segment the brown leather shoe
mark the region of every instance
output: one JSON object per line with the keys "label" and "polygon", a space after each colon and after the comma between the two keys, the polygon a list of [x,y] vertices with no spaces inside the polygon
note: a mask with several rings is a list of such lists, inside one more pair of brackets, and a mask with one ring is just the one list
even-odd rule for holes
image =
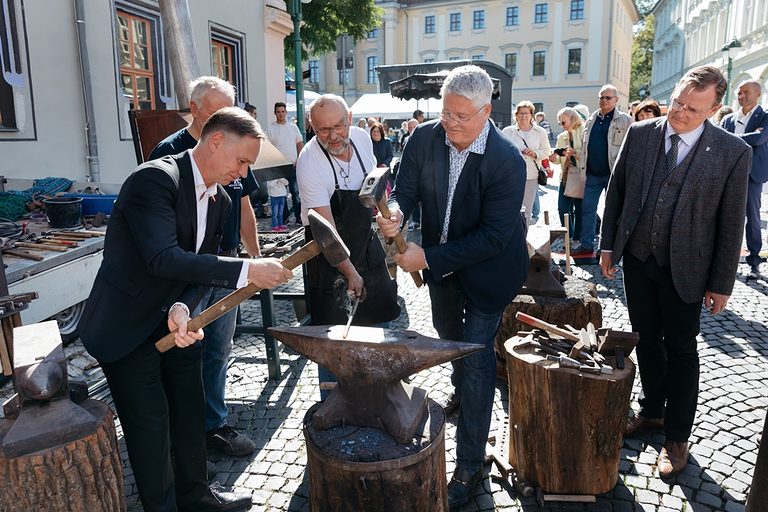
{"label": "brown leather shoe", "polygon": [[625,426],[624,435],[626,437],[630,437],[647,431],[654,430],[663,429],[664,425],[664,421],[663,418],[649,418],[636,414],[626,420],[628,421]]}
{"label": "brown leather shoe", "polygon": [[685,468],[687,464],[689,452],[689,447],[688,442],[666,442],[662,448],[657,461],[658,470],[660,478],[669,478],[682,472]]}

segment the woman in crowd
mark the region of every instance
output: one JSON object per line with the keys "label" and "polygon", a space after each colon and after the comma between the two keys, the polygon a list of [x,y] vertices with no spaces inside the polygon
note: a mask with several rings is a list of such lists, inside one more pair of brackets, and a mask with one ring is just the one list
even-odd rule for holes
{"label": "woman in crowd", "polygon": [[635,121],[640,121],[653,118],[659,117],[662,115],[660,105],[654,100],[650,99],[644,101],[639,104],[634,115]]}
{"label": "woman in crowd", "polygon": [[370,135],[372,140],[374,156],[376,157],[377,167],[390,167],[393,156],[393,149],[391,141],[385,136],[385,132],[382,124],[377,122],[372,125]]}
{"label": "woman in crowd", "polygon": [[[564,215],[569,214],[569,234],[574,242],[580,240],[582,211],[582,201],[584,185],[580,178],[578,167],[578,158],[581,153],[584,127],[582,118],[577,111],[572,108],[567,107],[560,110],[557,115],[558,120],[563,130],[557,138],[555,151],[548,157],[551,162],[559,164],[561,168],[560,181],[558,192],[558,208],[561,224],[565,226]],[[569,189],[570,197],[565,195],[569,171],[573,181]]]}
{"label": "woman in crowd", "polygon": [[551,150],[546,131],[533,123],[533,117],[535,113],[535,106],[530,101],[521,101],[516,105],[515,116],[516,124],[505,128],[501,131],[518,147],[524,157],[526,164],[526,187],[523,202],[526,220],[530,224],[532,213],[532,207],[538,188],[538,174],[539,166],[538,161],[549,157]]}

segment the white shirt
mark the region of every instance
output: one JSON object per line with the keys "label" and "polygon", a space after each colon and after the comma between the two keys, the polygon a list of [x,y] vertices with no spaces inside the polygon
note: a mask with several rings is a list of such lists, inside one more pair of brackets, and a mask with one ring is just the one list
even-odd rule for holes
{"label": "white shirt", "polygon": [[302,142],[303,139],[298,129],[297,125],[286,121],[283,125],[273,121],[268,128],[268,136],[271,143],[289,160],[293,163],[296,163],[298,154],[297,149],[297,143]]}
{"label": "white shirt", "polygon": [[[682,134],[678,134],[681,140],[678,144],[677,160],[676,165],[679,165],[696,143],[703,132],[705,126],[703,123],[697,128],[689,132]],[[665,155],[671,147],[670,135],[677,133],[676,132],[667,121],[665,135]]]}
{"label": "white shirt", "polygon": [[[216,183],[209,187],[206,186],[201,173],[195,161],[194,154],[190,153],[190,159],[196,195],[197,228],[196,235],[196,243],[195,252],[199,252],[203,242],[205,235],[207,223],[208,207],[210,198],[215,196],[217,192],[217,188]],[[241,271],[236,286],[238,288],[244,287],[247,283],[247,277],[248,265],[247,261],[243,261]]]}
{"label": "white shirt", "polygon": [[754,106],[747,114],[743,114],[743,108],[738,109],[735,114],[734,119],[735,126],[734,133],[738,135],[743,135],[746,131],[746,127],[752,115],[756,109]]}
{"label": "white shirt", "polygon": [[304,147],[298,159],[296,166],[296,174],[302,205],[302,221],[304,225],[308,225],[307,213],[309,209],[330,205],[330,199],[335,191],[336,179],[341,190],[359,190],[362,186],[364,175],[358,159],[358,153],[367,173],[376,168],[376,162],[370,137],[364,129],[353,126],[349,128],[349,136],[356,148],[349,162],[338,159],[329,154],[333,168],[324,154],[317,137],[312,138]]}

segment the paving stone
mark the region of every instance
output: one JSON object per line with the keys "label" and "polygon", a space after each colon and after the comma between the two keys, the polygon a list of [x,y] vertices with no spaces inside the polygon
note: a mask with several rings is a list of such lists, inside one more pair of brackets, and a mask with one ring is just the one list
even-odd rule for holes
{"label": "paving stone", "polygon": [[695,497],[695,502],[705,504],[717,509],[721,508],[722,504],[722,499],[719,497],[704,491],[699,491]]}

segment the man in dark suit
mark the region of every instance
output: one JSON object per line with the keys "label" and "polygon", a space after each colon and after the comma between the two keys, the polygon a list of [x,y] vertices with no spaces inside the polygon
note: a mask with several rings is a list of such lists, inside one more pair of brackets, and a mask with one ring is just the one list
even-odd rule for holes
{"label": "man in dark suit", "polygon": [[[231,202],[222,186],[245,174],[257,157],[264,136],[256,122],[244,110],[230,107],[215,112],[203,128],[199,143],[192,150],[145,163],[126,179],[115,203],[105,241],[104,256],[81,321],[81,338],[86,348],[102,365],[121,423],[144,511],[215,511],[250,509],[250,496],[215,492],[206,484],[205,406],[201,377],[201,331],[187,332],[189,313],[202,296],[201,290],[212,286],[238,288],[250,281],[268,289],[287,281],[292,274],[275,259],[239,260],[216,256]],[[161,354],[154,346],[154,342],[176,328],[176,348]],[[174,446],[175,470],[171,459],[170,446]]]}
{"label": "man in dark suit", "polygon": [[438,121],[422,124],[413,131],[405,148],[393,195],[391,219],[376,218],[383,234],[392,237],[420,202],[422,207],[422,247],[409,242],[406,252],[394,258],[403,269],[410,272],[424,270],[430,293],[433,323],[441,338],[483,344],[482,350],[455,362],[452,379],[457,397],[461,397],[457,427],[456,469],[448,486],[449,507],[453,511],[470,500],[478,483],[482,480],[484,453],[490,426],[495,387],[495,364],[494,341],[503,311],[519,290],[527,275],[528,255],[525,240],[525,222],[520,213],[525,185],[525,164],[519,151],[490,121],[492,81],[485,71],[474,65],[453,69],[442,86],[443,110]]}
{"label": "man in dark suit", "polygon": [[624,281],[628,310],[633,329],[640,335],[637,353],[643,393],[640,412],[628,420],[624,435],[629,436],[651,429],[665,429],[665,442],[658,459],[659,476],[669,477],[682,471],[687,463],[690,436],[696,411],[699,371],[696,336],[699,332],[702,300],[711,314],[717,314],[725,308],[733,287],[741,244],[751,152],[744,142],[709,123],[707,119],[719,109],[726,82],[718,68],[706,66],[691,69],[677,84],[671,97],[668,117],[657,118],[633,124],[622,147],[609,184],[602,230],[600,263],[603,275],[613,279],[617,262],[623,255]]}
{"label": "man in dark suit", "polygon": [[755,80],[747,80],[740,85],[737,90],[737,100],[741,108],[731,114],[725,116],[721,123],[722,127],[729,132],[735,134],[752,147],[752,165],[749,177],[748,186],[746,216],[746,238],[749,254],[746,259],[750,267],[752,277],[758,277],[761,258],[759,254],[762,246],[761,223],[760,219],[761,197],[763,185],[768,179],[768,114],[758,104],[762,91],[760,83]]}

